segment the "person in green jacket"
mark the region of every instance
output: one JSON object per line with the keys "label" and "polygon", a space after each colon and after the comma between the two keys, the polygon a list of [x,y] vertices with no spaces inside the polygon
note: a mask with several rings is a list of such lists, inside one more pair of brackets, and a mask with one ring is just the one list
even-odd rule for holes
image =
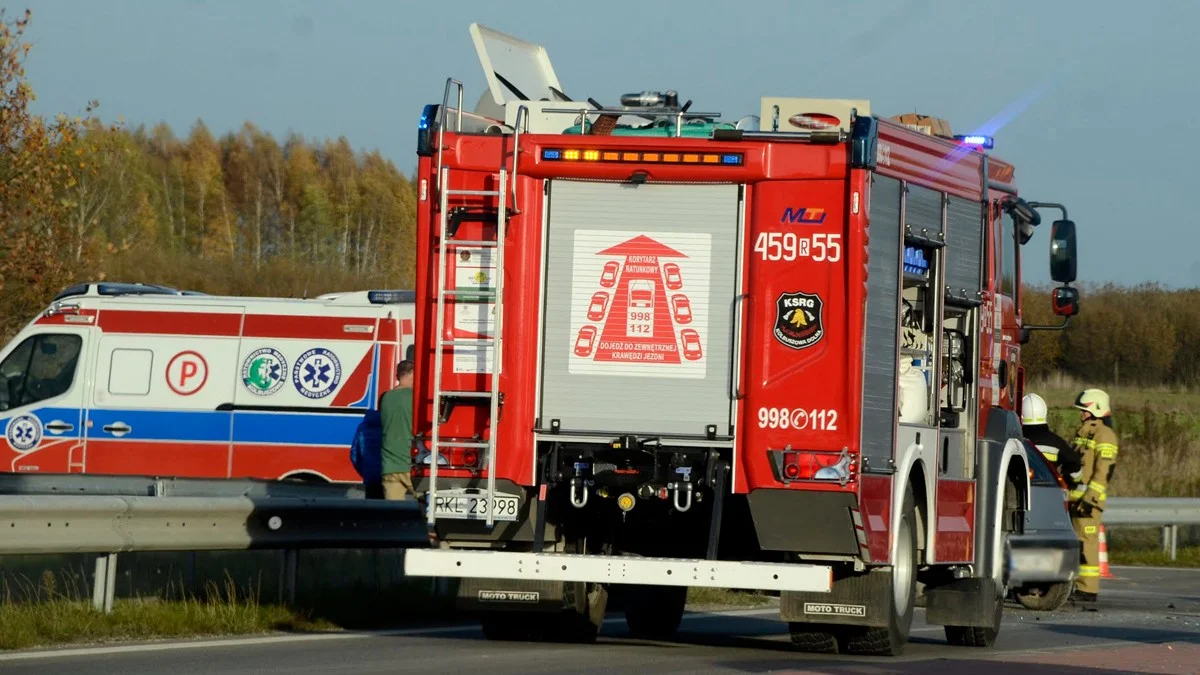
{"label": "person in green jacket", "polygon": [[380,414],[382,430],[381,454],[382,458],[382,482],[386,500],[404,500],[410,492],[416,497],[411,478],[413,432],[412,425],[414,403],[412,385],[414,364],[407,359],[398,363],[396,370],[397,386],[383,394],[380,401]]}

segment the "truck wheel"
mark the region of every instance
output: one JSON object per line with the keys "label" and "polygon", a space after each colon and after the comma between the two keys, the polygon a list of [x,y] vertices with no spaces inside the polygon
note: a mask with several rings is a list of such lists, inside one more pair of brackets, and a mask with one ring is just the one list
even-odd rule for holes
{"label": "truck wheel", "polygon": [[639,638],[663,640],[670,639],[675,635],[681,622],[686,603],[688,588],[672,586],[646,586],[633,589],[629,596],[625,612],[626,624],[631,634]]}
{"label": "truck wheel", "polygon": [[[960,626],[944,626],[947,642],[952,645],[972,647],[989,648],[993,646],[1001,628],[1005,593],[990,600],[994,603],[991,626],[982,627]],[[1015,483],[1010,479],[1005,483],[1004,504],[1001,523],[1002,546],[1004,545],[1003,538],[1016,532],[1017,524],[1023,521],[1018,502],[1018,495]]]}
{"label": "truck wheel", "polygon": [[836,633],[830,631],[812,630],[812,624],[789,622],[789,631],[792,644],[799,651],[811,653],[837,653],[839,646]]}
{"label": "truck wheel", "polygon": [[1027,609],[1037,611],[1055,611],[1065,605],[1069,597],[1072,585],[1066,581],[1049,584],[1033,585],[1025,587],[1016,591],[1015,596],[1018,602]]}
{"label": "truck wheel", "polygon": [[885,628],[848,628],[837,633],[838,646],[842,652],[853,654],[898,656],[902,654],[909,639],[916,601],[917,535],[915,500],[911,485],[906,487],[901,516],[897,530],[897,554],[892,569],[892,593],[889,599],[889,625]]}

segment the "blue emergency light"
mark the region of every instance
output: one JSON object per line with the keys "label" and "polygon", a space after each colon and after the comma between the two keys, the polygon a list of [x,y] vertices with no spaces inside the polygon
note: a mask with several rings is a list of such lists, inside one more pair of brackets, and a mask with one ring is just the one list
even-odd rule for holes
{"label": "blue emergency light", "polygon": [[978,146],[987,149],[992,149],[994,145],[994,140],[991,136],[977,135],[956,135],[955,139],[964,144]]}
{"label": "blue emergency light", "polygon": [[368,301],[373,304],[411,303],[415,301],[415,291],[411,290],[374,290],[367,293]]}

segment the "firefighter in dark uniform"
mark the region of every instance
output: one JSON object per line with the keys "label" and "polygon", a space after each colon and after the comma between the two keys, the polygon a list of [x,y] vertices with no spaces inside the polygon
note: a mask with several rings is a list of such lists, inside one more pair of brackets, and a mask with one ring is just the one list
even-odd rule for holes
{"label": "firefighter in dark uniform", "polygon": [[1099,544],[1099,529],[1108,489],[1118,455],[1118,438],[1111,427],[1112,415],[1109,396],[1101,389],[1087,389],[1075,399],[1074,407],[1081,411],[1081,424],[1074,441],[1074,448],[1081,454],[1082,462],[1078,481],[1069,494],[1071,518],[1077,535],[1081,539],[1083,559],[1072,599],[1077,602],[1094,603],[1098,598],[1100,581]]}
{"label": "firefighter in dark uniform", "polygon": [[1023,435],[1030,441],[1055,468],[1070,488],[1075,487],[1082,464],[1079,452],[1065,440],[1050,429],[1048,425],[1048,408],[1043,398],[1033,392],[1023,397],[1021,410]]}

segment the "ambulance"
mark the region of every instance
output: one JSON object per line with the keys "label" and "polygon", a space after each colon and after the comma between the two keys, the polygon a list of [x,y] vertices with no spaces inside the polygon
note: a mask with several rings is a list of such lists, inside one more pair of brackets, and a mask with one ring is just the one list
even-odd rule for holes
{"label": "ambulance", "polygon": [[356,427],[394,383],[396,363],[413,349],[413,290],[385,290],[333,293],[310,299],[215,296],[151,285],[89,281],[65,289],[0,352],[0,471],[347,482],[361,481],[348,458]]}

